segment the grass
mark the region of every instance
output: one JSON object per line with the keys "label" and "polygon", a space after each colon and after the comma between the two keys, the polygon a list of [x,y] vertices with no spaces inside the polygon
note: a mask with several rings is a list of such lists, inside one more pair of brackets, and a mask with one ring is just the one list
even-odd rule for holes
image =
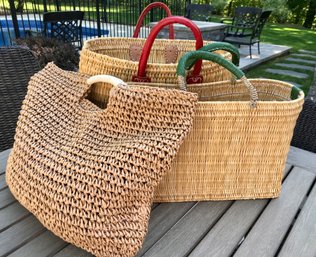
{"label": "grass", "polygon": [[[262,42],[280,45],[284,45],[292,47],[291,53],[297,53],[301,49],[312,51],[316,51],[315,44],[316,46],[316,31],[296,26],[291,25],[277,24],[267,24],[264,29],[261,38]],[[314,76],[314,72],[305,70],[290,69],[297,72],[301,72],[309,75],[308,79],[301,79],[293,77],[286,76],[268,73],[264,70],[268,68],[286,69],[284,68],[273,65],[277,62],[291,63],[286,61],[286,57],[280,57],[280,58],[270,61],[255,68],[247,72],[246,73],[247,77],[252,78],[264,77],[267,78],[289,81],[302,85],[302,88],[307,95],[309,89],[312,84]],[[304,57],[304,59],[311,59],[310,57]]]}
{"label": "grass", "polygon": [[[284,45],[292,47],[291,53],[297,53],[301,49],[312,51],[316,52],[316,31],[314,30],[304,28],[296,25],[288,24],[276,24],[268,23],[264,28],[261,37],[261,41],[265,43],[269,43],[279,45]],[[285,60],[288,56],[284,56],[273,60],[258,66],[246,72],[246,76],[250,78],[259,78],[261,77],[293,82],[302,85],[302,88],[306,94],[307,93],[313,81],[314,72],[305,70],[293,69],[289,69],[297,72],[301,72],[309,75],[309,78],[305,79],[301,79],[293,77],[284,76],[265,72],[265,69],[271,68],[284,69],[283,67],[275,66],[276,62],[292,63]],[[220,22],[221,16],[213,16],[212,21],[216,22]],[[308,59],[315,60],[314,58],[304,57],[304,59]],[[253,48],[256,49],[256,46]]]}

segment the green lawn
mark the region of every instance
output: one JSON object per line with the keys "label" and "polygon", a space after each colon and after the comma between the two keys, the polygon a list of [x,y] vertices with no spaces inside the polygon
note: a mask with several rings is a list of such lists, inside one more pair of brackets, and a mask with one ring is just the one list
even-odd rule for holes
{"label": "green lawn", "polygon": [[[261,40],[265,43],[269,43],[288,46],[292,47],[291,53],[297,53],[301,49],[312,51],[316,52],[316,31],[299,27],[291,25],[277,24],[267,24],[264,29]],[[268,68],[275,68],[282,69],[282,67],[273,66],[277,62],[285,62],[286,57],[280,57],[280,58],[270,61],[255,68],[251,70],[246,73],[247,77],[251,78],[262,77],[283,80],[291,81],[302,85],[302,89],[307,93],[313,81],[313,71],[299,70],[293,69],[294,71],[301,72],[308,74],[310,78],[306,79],[290,78],[285,76],[279,75],[273,75],[264,71]],[[305,59],[309,59],[308,57],[304,57]]]}

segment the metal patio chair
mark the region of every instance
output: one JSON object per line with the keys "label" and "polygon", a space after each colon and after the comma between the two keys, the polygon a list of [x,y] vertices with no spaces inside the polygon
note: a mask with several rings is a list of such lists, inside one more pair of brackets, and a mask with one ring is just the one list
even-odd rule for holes
{"label": "metal patio chair", "polygon": [[189,4],[186,8],[186,13],[185,17],[192,20],[205,21],[210,21],[211,15],[212,15],[214,11],[214,7],[212,5],[206,4]]}
{"label": "metal patio chair", "polygon": [[58,11],[56,12],[48,12],[43,14],[44,31],[44,35],[50,37],[54,38],[70,43],[74,44],[78,49],[82,49],[82,21],[84,17],[84,11]]}
{"label": "metal patio chair", "polygon": [[233,18],[225,18],[221,19],[222,24],[223,23],[229,23],[225,32],[225,36],[241,36],[239,37],[249,36],[251,33],[251,31],[256,24],[262,12],[262,8],[252,7],[237,7],[235,10]]}
{"label": "metal patio chair", "polygon": [[270,15],[272,11],[264,11],[260,13],[260,14],[256,19],[252,19],[251,22],[247,21],[247,22],[243,24],[239,23],[239,25],[235,25],[231,26],[231,27],[236,30],[230,30],[226,33],[224,38],[223,41],[238,45],[238,46],[243,45],[249,45],[250,58],[252,58],[252,45],[256,44],[257,42],[258,48],[258,52],[260,55],[260,37],[264,26]]}
{"label": "metal patio chair", "polygon": [[38,62],[36,58],[31,51],[25,48],[17,47],[0,47],[0,152],[13,146],[15,130],[16,125],[22,102],[27,92],[27,87],[30,77],[40,69]]}

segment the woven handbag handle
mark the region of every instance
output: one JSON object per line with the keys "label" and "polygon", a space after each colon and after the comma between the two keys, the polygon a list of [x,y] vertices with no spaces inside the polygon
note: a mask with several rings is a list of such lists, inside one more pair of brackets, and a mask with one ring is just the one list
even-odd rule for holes
{"label": "woven handbag handle", "polygon": [[[239,66],[240,54],[238,48],[229,43],[223,42],[214,42],[216,43],[211,43],[200,48],[199,51],[204,51],[213,52],[219,50],[223,50],[228,52],[232,54],[232,62],[237,66]],[[188,64],[186,65],[192,67],[193,65],[194,64]],[[192,60],[193,63],[196,61]]]}
{"label": "woven handbag handle", "polygon": [[[133,38],[138,38],[140,30],[140,29],[147,14],[151,9],[158,7],[164,9],[168,17],[172,16],[172,14],[170,10],[167,5],[161,2],[154,2],[150,4],[142,11],[142,12],[138,20],[133,34]],[[169,25],[169,39],[174,39],[174,30],[173,25]]]}
{"label": "woven handbag handle", "polygon": [[116,87],[120,87],[118,86],[125,88],[127,87],[127,84],[122,80],[116,77],[109,75],[96,75],[87,79],[87,84],[90,86],[95,83],[102,82],[110,84]]}
{"label": "woven handbag handle", "polygon": [[[146,68],[150,52],[155,39],[159,32],[166,26],[170,24],[177,23],[184,25],[190,28],[193,33],[196,40],[196,49],[200,49],[203,45],[203,41],[201,32],[195,23],[188,19],[180,16],[170,16],[172,17],[167,17],[158,22],[156,26],[152,29],[146,41],[142,51],[138,67],[138,73],[132,77],[132,82],[150,82],[150,78],[146,76]],[[192,76],[200,77],[199,74],[201,70],[202,61],[198,61],[195,65]]]}
{"label": "woven handbag handle", "polygon": [[243,72],[232,63],[228,61],[219,55],[204,51],[197,50],[199,51],[193,51],[189,52],[182,56],[182,57],[179,61],[177,69],[177,73],[179,81],[180,89],[187,90],[186,83],[185,79],[186,71],[190,69],[195,62],[199,60],[206,60],[214,62],[225,68],[243,82],[250,92],[250,101],[251,107],[255,108],[258,100],[258,96],[256,88],[252,85]]}

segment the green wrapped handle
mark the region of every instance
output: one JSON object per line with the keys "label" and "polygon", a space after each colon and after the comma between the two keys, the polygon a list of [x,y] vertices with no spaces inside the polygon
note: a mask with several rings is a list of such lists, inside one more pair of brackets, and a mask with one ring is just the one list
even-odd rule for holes
{"label": "green wrapped handle", "polygon": [[[232,62],[237,66],[239,66],[240,56],[239,50],[236,47],[229,43],[223,42],[218,42],[214,43],[211,43],[202,47],[203,48],[201,48],[197,50],[202,51],[213,52],[219,50],[223,50],[228,52],[232,54]],[[188,66],[192,66],[193,65],[189,63]]]}
{"label": "green wrapped handle", "polygon": [[250,92],[250,103],[251,107],[255,108],[258,100],[258,96],[257,92],[255,88],[249,81],[246,77],[244,73],[232,63],[228,61],[219,55],[215,54],[205,51],[197,50],[199,51],[194,51],[188,52],[182,56],[182,57],[179,61],[177,68],[177,74],[179,79],[180,89],[187,90],[185,78],[187,69],[188,70],[193,66],[196,61],[201,60],[206,60],[214,62],[225,68],[233,74],[236,78],[241,80]]}

